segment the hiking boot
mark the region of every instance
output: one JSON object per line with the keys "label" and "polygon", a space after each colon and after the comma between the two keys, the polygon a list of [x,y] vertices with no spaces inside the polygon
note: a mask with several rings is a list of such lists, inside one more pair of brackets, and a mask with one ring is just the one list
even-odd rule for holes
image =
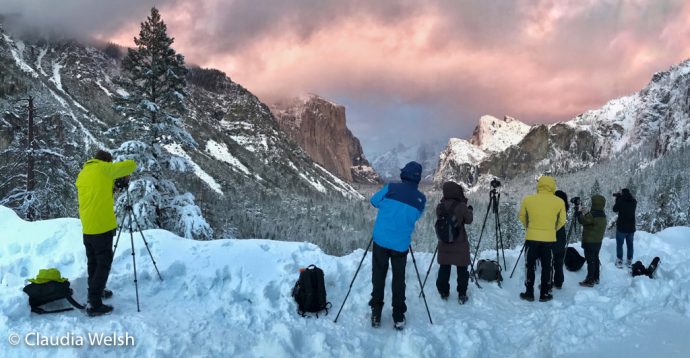
{"label": "hiking boot", "polygon": [[87,307],[86,312],[88,316],[93,317],[99,316],[111,313],[114,309],[113,306],[102,304],[100,306],[94,307],[90,307],[92,306]]}
{"label": "hiking boot", "polygon": [[103,290],[102,297],[104,299],[108,299],[112,297],[113,296],[113,292],[110,290],[106,288]]}
{"label": "hiking boot", "polygon": [[523,293],[520,293],[520,297],[521,299],[526,301],[533,302],[535,298],[534,297],[534,293],[530,291],[527,291]]}
{"label": "hiking boot", "polygon": [[404,329],[406,322],[406,321],[403,315],[403,317],[402,320],[394,322],[394,327],[395,329],[400,331]]}
{"label": "hiking boot", "polygon": [[589,279],[585,279],[585,280],[579,283],[580,286],[585,287],[594,287],[594,281]]}
{"label": "hiking boot", "polygon": [[458,300],[459,304],[464,305],[468,300],[468,296],[464,295],[459,295]]}
{"label": "hiking boot", "polygon": [[377,328],[380,327],[381,321],[381,315],[376,313],[372,312],[371,317],[371,324],[373,328]]}
{"label": "hiking boot", "polygon": [[626,261],[626,265],[629,269],[630,267],[631,269],[632,263],[631,259],[627,259]]}
{"label": "hiking boot", "polygon": [[623,268],[623,264],[622,259],[616,259],[615,264],[616,267],[620,269]]}
{"label": "hiking boot", "polygon": [[442,300],[447,301],[449,297],[449,294],[445,294],[441,293],[440,295]]}
{"label": "hiking boot", "polygon": [[553,299],[553,296],[548,292],[544,292],[540,294],[539,302],[547,302]]}
{"label": "hiking boot", "polygon": [[595,285],[598,285],[600,281],[598,278],[596,279],[594,279],[593,282]]}

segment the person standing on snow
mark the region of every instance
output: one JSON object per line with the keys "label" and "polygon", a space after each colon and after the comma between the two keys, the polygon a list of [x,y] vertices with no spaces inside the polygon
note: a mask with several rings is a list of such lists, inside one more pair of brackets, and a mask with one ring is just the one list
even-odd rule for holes
{"label": "person standing on snow", "polygon": [[457,234],[452,243],[446,243],[442,241],[438,240],[438,254],[437,261],[440,266],[436,282],[436,286],[442,299],[447,300],[450,294],[450,286],[449,282],[452,266],[457,266],[457,285],[458,299],[460,304],[464,304],[467,300],[467,290],[469,277],[468,266],[471,264],[470,259],[470,246],[465,226],[471,224],[473,220],[473,207],[467,205],[467,199],[464,195],[462,187],[456,183],[452,182],[447,182],[442,185],[443,197],[436,209],[437,218],[443,216],[447,213],[453,218],[454,224],[457,230]]}
{"label": "person standing on snow", "polygon": [[616,199],[612,210],[618,214],[616,225],[616,229],[617,259],[615,264],[618,268],[622,268],[623,264],[622,260],[623,256],[623,244],[625,241],[627,248],[627,257],[626,264],[630,268],[633,257],[633,240],[636,229],[636,224],[635,215],[637,203],[629,189],[625,188],[619,193],[614,194]]}
{"label": "person standing on snow", "polygon": [[[561,290],[564,280],[564,271],[563,271],[565,255],[567,243],[567,235],[565,226],[556,231],[556,235],[557,241],[553,249],[553,287]],[[558,189],[555,193],[556,196],[562,199],[565,205],[565,211],[567,215],[569,209],[568,198],[566,193]]]}
{"label": "person standing on snow", "polygon": [[567,213],[562,199],[554,195],[556,188],[556,182],[554,178],[549,176],[541,176],[538,181],[536,194],[526,196],[522,201],[519,213],[519,218],[526,230],[525,249],[527,275],[525,283],[526,291],[520,294],[521,299],[534,302],[534,290],[536,263],[538,258],[541,263],[540,302],[550,301],[553,297],[550,293],[551,287],[552,252],[553,246],[556,242],[556,232],[565,226]]}
{"label": "person standing on snow", "polygon": [[410,162],[402,169],[400,174],[401,182],[387,184],[371,198],[370,202],[378,211],[373,233],[372,268],[372,284],[373,288],[369,304],[371,308],[371,322],[373,327],[379,327],[384,300],[384,289],[389,262],[392,267],[392,300],[394,325],[396,329],[403,329],[405,325],[405,314],[407,310],[405,302],[405,270],[408,251],[416,222],[422,215],[426,202],[426,198],[418,189],[418,185],[421,180],[422,166],[416,162]]}
{"label": "person standing on snow", "polygon": [[78,191],[79,213],[83,231],[83,242],[86,250],[88,278],[88,301],[87,314],[92,317],[112,312],[113,306],[102,304],[102,298],[112,297],[112,292],[105,289],[113,258],[113,239],[117,225],[114,210],[114,183],[115,179],[128,176],[136,170],[136,162],[128,160],[112,164],[112,155],[105,151],[99,150],[94,158],[85,163],[76,181],[76,186]]}
{"label": "person standing on snow", "polygon": [[579,283],[582,287],[591,287],[599,283],[600,273],[599,253],[601,248],[607,225],[607,219],[604,210],[606,201],[604,197],[600,195],[594,195],[591,200],[591,212],[584,210],[577,215],[579,223],[583,226],[582,241],[582,247],[584,251],[587,264],[587,275],[585,280]]}

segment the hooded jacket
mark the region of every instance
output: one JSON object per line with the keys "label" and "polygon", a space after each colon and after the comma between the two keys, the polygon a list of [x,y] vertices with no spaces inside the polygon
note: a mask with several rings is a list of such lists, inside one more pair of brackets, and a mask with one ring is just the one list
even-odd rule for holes
{"label": "hooded jacket", "polygon": [[537,193],[532,195],[526,196],[522,201],[519,213],[519,218],[526,230],[525,240],[545,242],[556,242],[556,231],[564,227],[566,223],[566,212],[565,205],[562,199],[554,195],[556,188],[556,182],[554,178],[549,176],[542,176],[539,180],[537,186]]}
{"label": "hooded jacket", "polygon": [[615,203],[613,207],[614,212],[618,213],[617,224],[617,231],[624,233],[634,233],[636,230],[636,220],[635,216],[637,200],[632,195],[629,190],[624,190],[621,196],[616,197]]}
{"label": "hooded jacket", "polygon": [[579,214],[578,219],[579,223],[583,226],[582,241],[583,244],[590,243],[602,243],[605,234],[607,223],[607,219],[604,210],[606,201],[604,197],[600,195],[594,195],[591,200],[592,202],[591,211],[585,215]]}
{"label": "hooded jacket", "polygon": [[453,182],[445,182],[442,187],[443,193],[443,197],[437,207],[436,212],[437,217],[443,215],[448,211],[455,206],[454,215],[458,229],[458,234],[452,243],[446,243],[438,240],[438,263],[441,265],[447,265],[466,266],[470,265],[470,247],[465,225],[471,224],[473,220],[473,210],[469,209],[467,205],[467,200],[463,193],[461,186]]}
{"label": "hooded jacket", "polygon": [[113,187],[115,179],[132,174],[136,168],[136,162],[129,160],[115,163],[107,162],[96,159],[92,159],[86,162],[76,181],[76,186],[78,191],[79,213],[83,229],[83,233],[90,235],[101,234],[116,229],[117,225],[114,210],[114,206]]}
{"label": "hooded jacket", "polygon": [[375,194],[370,201],[373,206],[378,209],[377,217],[374,225],[373,236],[374,242],[381,247],[401,252],[407,251],[411,241],[411,237],[417,221],[422,215],[426,202],[426,198],[418,189],[418,185],[421,179],[422,166],[415,162],[409,162],[401,171],[401,182],[388,184]]}

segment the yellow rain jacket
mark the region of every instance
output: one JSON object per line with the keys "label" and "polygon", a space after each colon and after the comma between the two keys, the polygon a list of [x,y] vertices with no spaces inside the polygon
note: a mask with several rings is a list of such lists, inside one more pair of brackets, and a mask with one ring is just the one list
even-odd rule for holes
{"label": "yellow rain jacket", "polygon": [[564,201],[558,197],[554,195],[556,188],[556,183],[554,178],[549,176],[542,176],[539,180],[537,186],[537,193],[532,195],[526,196],[522,201],[519,213],[519,218],[526,230],[526,240],[546,242],[556,242],[556,231],[565,226],[567,214]]}
{"label": "yellow rain jacket", "polygon": [[78,192],[79,212],[84,234],[101,234],[116,229],[117,225],[114,210],[114,203],[113,188],[115,179],[132,174],[136,168],[136,163],[130,160],[114,163],[107,162],[95,159],[92,159],[86,162],[76,181],[76,185]]}

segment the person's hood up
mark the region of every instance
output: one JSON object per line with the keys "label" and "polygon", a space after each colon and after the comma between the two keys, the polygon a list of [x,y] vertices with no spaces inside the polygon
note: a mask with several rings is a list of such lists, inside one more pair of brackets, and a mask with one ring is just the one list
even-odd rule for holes
{"label": "person's hood up", "polygon": [[537,192],[540,193],[547,193],[554,194],[556,190],[556,182],[554,178],[550,176],[543,176],[539,178],[537,186]]}
{"label": "person's hood up", "polygon": [[450,199],[451,200],[458,200],[464,202],[468,201],[464,195],[462,187],[458,184],[454,182],[449,181],[444,183],[442,187],[443,195],[443,199],[446,200]]}
{"label": "person's hood up", "polygon": [[555,193],[555,195],[562,199],[564,201],[566,210],[567,212],[569,208],[569,205],[568,198],[566,193],[560,190],[556,190]]}
{"label": "person's hood up", "polygon": [[401,170],[400,176],[401,180],[411,182],[417,184],[421,181],[422,171],[422,166],[418,163],[413,161],[406,164]]}
{"label": "person's hood up", "polygon": [[594,195],[591,200],[592,204],[591,209],[594,210],[601,210],[603,211],[605,207],[606,201],[605,197],[604,197],[600,195]]}

